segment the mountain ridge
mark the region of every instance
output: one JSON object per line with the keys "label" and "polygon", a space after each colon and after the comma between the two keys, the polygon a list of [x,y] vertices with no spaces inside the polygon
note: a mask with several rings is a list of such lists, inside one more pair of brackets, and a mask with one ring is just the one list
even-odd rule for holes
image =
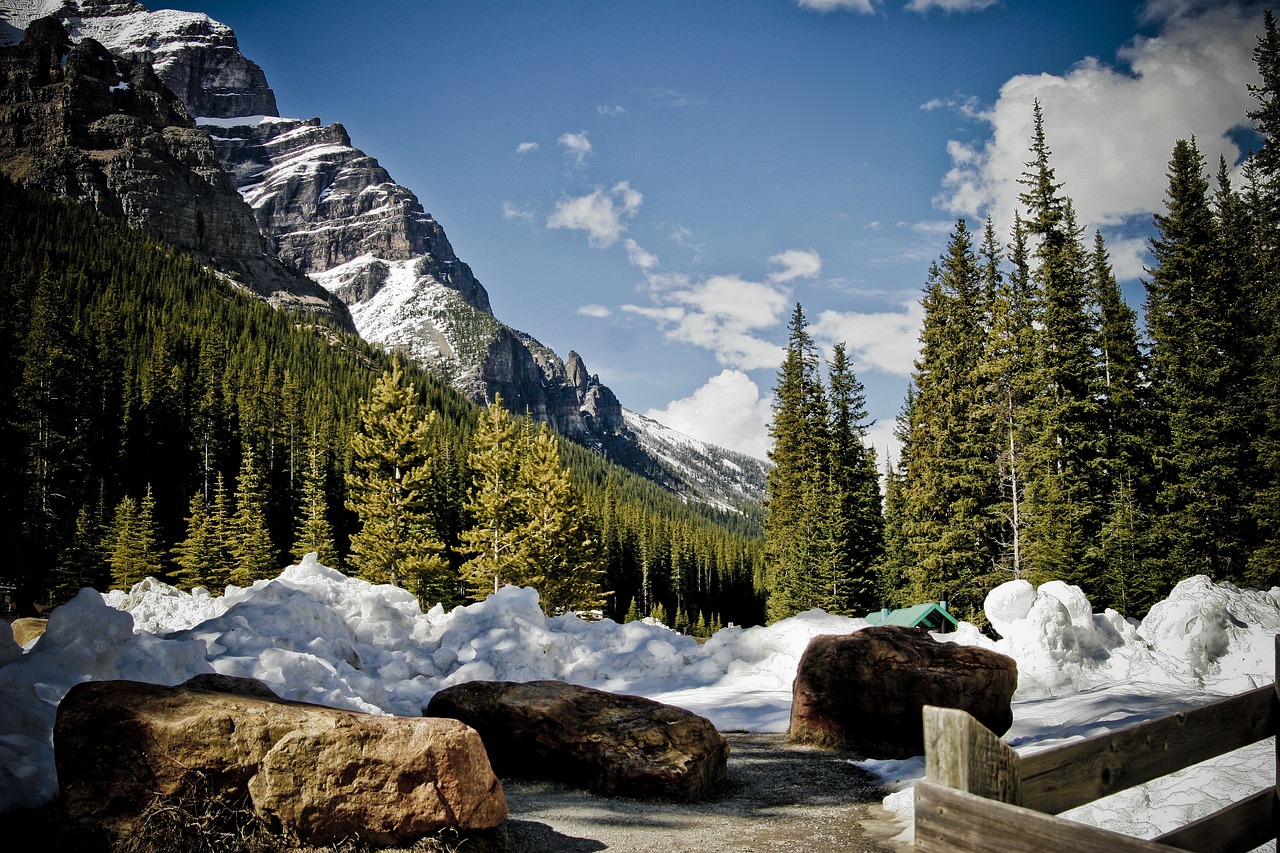
{"label": "mountain ridge", "polygon": [[249,209],[268,245],[266,253],[288,270],[308,276],[362,337],[390,349],[401,349],[481,405],[501,398],[511,411],[532,415],[560,432],[689,498],[726,508],[763,499],[764,463],[744,455],[727,465],[707,461],[726,457],[691,439],[673,441],[674,432],[623,408],[615,395],[571,352],[567,363],[531,336],[506,325],[494,315],[486,290],[454,252],[442,228],[408,189],[396,183],[374,158],[354,146],[342,124],[278,117],[273,93],[261,68],[240,54],[233,31],[199,12],[150,12],[133,0],[74,2],[4,0],[4,26],[29,25],[37,12],[52,13],[67,24],[73,37],[98,40],[119,56],[155,68],[155,75],[175,93],[212,144],[225,178]]}

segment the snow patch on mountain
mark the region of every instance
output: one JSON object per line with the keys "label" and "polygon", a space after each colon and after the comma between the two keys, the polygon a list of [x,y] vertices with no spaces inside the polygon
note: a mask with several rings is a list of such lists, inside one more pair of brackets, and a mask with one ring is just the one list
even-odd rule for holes
{"label": "snow patch on mountain", "polygon": [[698,440],[649,418],[623,408],[624,424],[636,437],[639,447],[690,486],[699,500],[728,511],[734,511],[745,502],[758,502],[764,499],[767,464],[753,457]]}

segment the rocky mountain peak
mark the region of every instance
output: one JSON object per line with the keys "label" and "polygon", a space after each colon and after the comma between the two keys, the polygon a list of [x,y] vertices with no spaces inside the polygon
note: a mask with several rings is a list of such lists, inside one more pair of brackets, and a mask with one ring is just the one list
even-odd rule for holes
{"label": "rocky mountain peak", "polygon": [[271,258],[250,208],[231,186],[207,134],[197,129],[180,100],[162,83],[150,67],[118,57],[92,38],[82,38],[71,47],[69,30],[56,18],[31,20],[22,44],[0,48],[0,171],[19,183],[94,205],[102,214],[127,221],[130,225],[190,251],[271,302],[322,313],[351,329],[350,316],[343,306],[310,281]]}

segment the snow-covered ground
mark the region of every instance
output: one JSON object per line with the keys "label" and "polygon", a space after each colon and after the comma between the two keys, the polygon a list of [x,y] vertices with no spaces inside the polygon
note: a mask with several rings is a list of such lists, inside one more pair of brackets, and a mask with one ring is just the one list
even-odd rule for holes
{"label": "snow-covered ground", "polygon": [[[723,730],[782,731],[787,727],[795,666],[811,636],[866,628],[866,622],[811,611],[769,627],[725,628],[703,645],[658,625],[544,617],[534,590],[508,587],[484,602],[446,612],[438,606],[424,614],[410,593],[344,576],[308,558],[274,579],[214,596],[199,588],[190,595],[153,580],[104,595],[88,589],[51,614],[46,635],[23,649],[0,630],[0,811],[42,804],[56,795],[51,735],[57,704],[71,686],[84,680],[123,678],[173,685],[205,671],[259,678],[285,698],[372,712],[416,716],[436,690],[476,679],[525,680],[550,678],[657,699],[701,713]],[[1055,581],[1037,588],[1018,580],[999,587],[986,600],[987,617],[1003,638],[994,642],[969,625],[939,639],[991,647],[1017,659],[1020,675],[1013,728],[1005,737],[1018,751],[1039,749],[1183,709],[1274,681],[1274,635],[1280,632],[1280,588],[1265,594],[1197,578],[1185,580],[1139,626],[1110,611],[1095,615],[1082,590]],[[1269,741],[1067,813],[1068,817],[1149,838],[1275,783],[1274,745]],[[923,760],[858,762],[897,790],[885,803],[909,823],[910,781],[923,773]]]}

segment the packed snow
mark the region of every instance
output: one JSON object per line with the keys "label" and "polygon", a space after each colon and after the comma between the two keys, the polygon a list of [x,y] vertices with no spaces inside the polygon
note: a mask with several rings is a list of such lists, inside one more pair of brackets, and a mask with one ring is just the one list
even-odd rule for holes
{"label": "packed snow", "polygon": [[[276,578],[216,595],[200,588],[187,593],[150,578],[127,591],[84,591],[51,614],[45,635],[22,648],[0,630],[0,812],[39,805],[57,796],[51,734],[58,702],[79,681],[120,678],[171,685],[208,671],[260,679],[284,698],[373,713],[416,716],[436,691],[465,681],[553,679],[657,699],[703,714],[724,731],[781,732],[787,728],[795,667],[811,636],[864,629],[866,621],[810,611],[767,627],[726,627],[704,644],[647,621],[622,624],[543,615],[535,589],[507,587],[485,601],[445,612],[439,605],[424,613],[411,593],[345,576],[308,557]],[[1018,751],[1035,750],[1104,732],[1273,682],[1275,633],[1280,633],[1280,589],[1260,593],[1197,577],[1181,583],[1139,624],[1110,611],[1095,614],[1081,589],[1055,581],[1035,588],[1025,581],[1008,582],[988,595],[985,614],[1002,639],[992,640],[967,623],[937,639],[989,647],[1016,658],[1019,668],[1013,727],[1004,737]],[[1067,817],[1150,838],[1275,783],[1274,744],[1268,741],[1067,813]],[[902,761],[860,761],[892,791],[884,803],[910,830],[911,782],[923,773],[923,758]]]}

